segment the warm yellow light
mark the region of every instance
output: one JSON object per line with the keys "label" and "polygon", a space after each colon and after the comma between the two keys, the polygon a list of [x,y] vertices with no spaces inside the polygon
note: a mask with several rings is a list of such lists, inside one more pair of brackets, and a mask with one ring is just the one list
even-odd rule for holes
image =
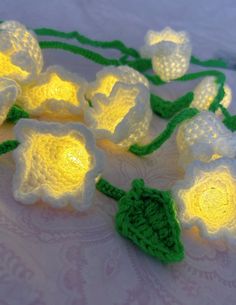
{"label": "warm yellow light", "polygon": [[73,74],[66,71],[61,67],[54,66],[49,68],[48,68],[46,72],[41,74],[34,82],[26,85],[22,87],[22,93],[20,97],[18,102],[21,106],[32,114],[38,115],[43,114],[51,114],[63,116],[67,115],[69,113],[73,114],[77,114],[81,113],[81,109],[85,102],[83,95],[85,88],[86,82]]}
{"label": "warm yellow light", "polygon": [[227,225],[233,221],[236,217],[236,206],[235,202],[236,194],[236,188],[235,181],[232,181],[232,178],[229,173],[225,172],[216,172],[205,175],[197,181],[195,183],[190,189],[181,192],[181,195],[185,203],[186,207],[186,213],[188,218],[200,217],[207,227],[207,230],[211,233],[216,233],[223,226]]}
{"label": "warm yellow light", "polygon": [[0,76],[9,77],[20,82],[23,82],[31,80],[38,74],[41,72],[43,65],[43,60],[42,53],[36,38],[33,33],[27,30],[25,26],[17,22],[13,21],[7,21],[0,24]]}
{"label": "warm yellow light", "polygon": [[149,103],[149,92],[147,88],[140,84],[138,85],[126,85],[119,82],[114,86],[110,96],[106,97],[103,95],[96,95],[92,101],[93,105],[92,109],[88,107],[85,113],[85,121],[88,126],[92,128],[98,139],[108,139],[124,147],[127,147],[136,142],[146,135],[148,130],[152,115]]}
{"label": "warm yellow light", "polygon": [[15,153],[15,158],[17,166],[14,185],[14,194],[16,199],[24,203],[32,203],[40,198],[49,203],[56,206],[63,206],[70,203],[78,209],[82,208],[89,205],[95,188],[95,180],[99,173],[100,169],[100,160],[102,156],[96,148],[92,135],[83,125],[73,123],[64,125],[56,123],[51,123],[39,122],[32,120],[21,120],[15,128],[17,137],[21,144]]}
{"label": "warm yellow light", "polygon": [[236,196],[236,190],[235,161],[227,158],[222,158],[208,163],[194,162],[187,170],[185,178],[174,186],[174,193],[176,200],[180,207],[180,216],[183,223],[186,226],[196,225],[200,227],[202,234],[213,238],[224,236],[221,234],[230,234],[235,235],[236,229],[236,204],[235,200]]}
{"label": "warm yellow light", "polygon": [[145,87],[149,88],[149,84],[148,81],[142,74],[135,70],[127,66],[121,66],[117,67],[107,67],[98,72],[96,76],[96,81],[93,82],[89,84],[88,89],[86,92],[86,98],[92,102],[94,97],[98,94],[102,94],[108,97],[111,93],[115,85],[119,82],[127,84],[132,84],[134,85],[139,83],[144,85]]}

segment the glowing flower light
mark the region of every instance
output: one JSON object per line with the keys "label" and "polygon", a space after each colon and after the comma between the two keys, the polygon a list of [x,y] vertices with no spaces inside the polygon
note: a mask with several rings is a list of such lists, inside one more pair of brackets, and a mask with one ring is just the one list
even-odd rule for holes
{"label": "glowing flower light", "polygon": [[63,68],[58,66],[51,66],[43,73],[38,76],[35,81],[23,86],[22,87],[22,93],[17,103],[30,113],[34,115],[49,114],[53,114],[59,116],[65,116],[69,114],[80,114],[85,104],[87,103],[84,98],[84,94],[86,89],[86,81],[75,74],[67,71]]}
{"label": "glowing flower light", "polygon": [[[208,110],[209,107],[213,101],[218,92],[219,84],[217,84],[214,77],[206,77],[198,84],[194,91],[194,98],[191,104],[191,106],[196,108],[200,110]],[[225,95],[221,103],[226,109],[230,105],[232,98],[232,94],[231,90],[228,85],[224,86]],[[220,109],[215,113],[219,114],[222,113]]]}
{"label": "glowing flower light", "polygon": [[149,90],[141,84],[134,85],[130,85],[118,82],[112,90],[110,95],[106,96],[102,94],[97,94],[92,101],[93,108],[88,107],[85,111],[85,121],[90,128],[91,128],[98,139],[107,139],[124,147],[128,147],[132,144],[137,142],[145,136],[149,128],[152,115],[149,100]]}
{"label": "glowing flower light", "polygon": [[43,63],[43,59],[41,50],[39,46],[38,42],[33,33],[27,30],[25,26],[15,21],[7,21],[0,24],[0,77],[8,77],[20,82],[29,81],[42,71]]}
{"label": "glowing flower light", "polygon": [[208,162],[214,159],[220,158],[222,156],[233,158],[236,154],[236,136],[228,129],[224,125],[212,112],[203,111],[191,119],[183,123],[179,128],[177,134],[177,145],[180,155],[180,163],[185,166],[194,160],[198,160]]}
{"label": "glowing flower light", "polygon": [[127,84],[133,84],[133,85],[141,83],[142,84],[149,89],[149,85],[148,81],[142,74],[135,70],[127,66],[120,66],[118,67],[107,67],[103,69],[96,74],[96,81],[90,83],[88,89],[86,93],[86,96],[88,100],[92,100],[95,95],[98,94],[102,94],[108,97],[111,93],[113,88],[117,82],[121,82]]}
{"label": "glowing flower light", "polygon": [[190,41],[186,32],[177,32],[168,27],[167,27],[162,31],[158,32],[152,31],[148,31],[145,37],[145,45],[141,49],[141,56],[153,59],[152,60],[152,66],[155,73],[164,81],[168,81],[173,80],[180,77],[184,75],[188,69],[190,61],[191,53],[191,46]]}
{"label": "glowing flower light", "polygon": [[15,199],[25,204],[32,204],[40,199],[55,207],[62,207],[71,204],[75,209],[82,210],[87,208],[92,204],[92,200],[95,189],[95,181],[103,167],[103,154],[96,148],[94,139],[91,132],[87,128],[81,124],[71,123],[66,124],[41,122],[27,119],[21,119],[15,127],[16,139],[21,143],[13,153],[16,164],[16,170],[13,183],[13,191]]}
{"label": "glowing flower light", "polygon": [[188,168],[184,180],[177,182],[173,188],[173,192],[176,201],[179,206],[179,212],[182,222],[185,227],[198,226],[203,236],[211,239],[226,238],[231,241],[236,241],[236,204],[235,200],[236,196],[236,161],[228,158],[220,158],[209,163],[205,163],[197,161],[193,162]]}
{"label": "glowing flower light", "polygon": [[14,80],[12,80],[4,78],[0,78],[0,125],[4,122],[10,109],[13,105],[15,103],[16,99],[20,92],[20,88]]}

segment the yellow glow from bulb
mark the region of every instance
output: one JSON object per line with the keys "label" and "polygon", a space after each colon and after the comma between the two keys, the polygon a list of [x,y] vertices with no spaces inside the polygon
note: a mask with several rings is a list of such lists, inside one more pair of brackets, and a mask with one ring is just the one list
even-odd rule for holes
{"label": "yellow glow from bulb", "polygon": [[122,121],[125,116],[127,115],[131,108],[135,106],[135,102],[136,98],[139,93],[139,90],[135,88],[131,89],[120,89],[117,93],[115,97],[116,98],[111,99],[110,103],[108,104],[99,103],[99,112],[94,113],[94,117],[97,122],[97,129],[102,129],[110,131],[113,133],[118,124]]}
{"label": "yellow glow from bulb", "polygon": [[10,52],[4,54],[0,52],[0,77],[11,77],[15,78],[15,76],[21,76],[22,79],[26,78],[29,74],[28,72],[22,69],[18,66],[14,65],[11,61],[11,53],[8,53]]}
{"label": "yellow glow from bulb", "polygon": [[149,36],[149,44],[152,45],[159,43],[163,41],[167,41],[172,42],[178,44],[179,44],[183,43],[185,38],[178,34],[179,33],[175,33],[167,31],[165,32],[156,34],[156,33]]}
{"label": "yellow glow from bulb", "polygon": [[51,100],[65,101],[77,107],[80,103],[77,97],[77,93],[79,88],[79,84],[64,80],[61,79],[56,73],[52,73],[49,78],[48,82],[41,84],[37,85],[32,85],[24,86],[22,91],[22,95],[23,105],[21,106],[27,106],[28,111],[33,110],[46,102],[46,101]]}
{"label": "yellow glow from bulb", "polygon": [[208,232],[215,233],[223,227],[230,227],[230,225],[234,220],[236,216],[235,202],[236,194],[236,186],[230,174],[227,170],[222,171],[218,171],[207,173],[203,173],[191,188],[181,191],[181,196],[185,204],[185,218],[190,219],[196,217],[200,218],[205,224]]}
{"label": "yellow glow from bulb", "polygon": [[33,189],[36,189],[41,186],[45,186],[50,189],[51,194],[56,198],[61,196],[65,193],[75,191],[79,188],[83,189],[86,174],[92,167],[92,163],[91,158],[85,146],[83,138],[79,139],[71,134],[69,135],[58,137],[48,134],[35,134],[32,138],[31,144],[25,152],[25,159],[27,163],[27,168],[25,180],[22,188],[24,192],[28,192]]}
{"label": "yellow glow from bulb", "polygon": [[90,94],[93,96],[98,93],[103,94],[108,97],[110,94],[114,86],[119,80],[120,79],[116,76],[112,75],[105,75],[101,80],[98,87],[96,87],[93,91],[93,88]]}

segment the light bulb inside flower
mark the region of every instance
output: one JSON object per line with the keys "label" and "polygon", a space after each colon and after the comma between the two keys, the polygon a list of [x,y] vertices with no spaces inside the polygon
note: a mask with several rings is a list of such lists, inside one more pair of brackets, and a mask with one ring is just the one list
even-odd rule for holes
{"label": "light bulb inside flower", "polygon": [[41,74],[32,82],[23,86],[22,87],[22,93],[17,103],[31,114],[36,115],[42,115],[46,114],[57,116],[67,116],[70,114],[81,114],[83,108],[86,103],[84,96],[87,84],[86,81],[75,74],[67,71],[63,68],[59,66],[51,66],[45,72]]}
{"label": "light bulb inside flower", "polygon": [[199,227],[203,236],[211,238],[221,238],[223,237],[236,240],[236,206],[235,202],[236,194],[236,164],[235,160],[225,158],[221,158],[207,163],[196,161],[191,164],[187,169],[185,177],[182,181],[177,182],[173,188],[173,192],[177,203],[179,206],[179,213],[184,226],[189,227],[195,225]]}
{"label": "light bulb inside flower", "polygon": [[14,156],[16,163],[16,174],[15,172],[13,187],[15,199],[25,204],[31,204],[41,199],[55,207],[61,207],[70,204],[79,210],[83,210],[91,205],[93,196],[95,189],[95,182],[103,167],[103,154],[96,148],[92,133],[83,125],[75,123],[66,124],[41,122],[33,120],[24,120],[19,121],[15,127],[16,138],[20,143],[19,147],[14,151]]}

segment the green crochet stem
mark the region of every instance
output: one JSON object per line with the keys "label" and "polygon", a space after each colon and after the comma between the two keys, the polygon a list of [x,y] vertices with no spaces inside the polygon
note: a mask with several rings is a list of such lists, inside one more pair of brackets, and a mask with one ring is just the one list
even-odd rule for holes
{"label": "green crochet stem", "polygon": [[189,92],[182,96],[180,97],[174,101],[169,101],[165,100],[160,97],[153,94],[151,94],[150,100],[152,111],[159,116],[163,118],[168,119],[172,117],[177,113],[182,110],[189,107],[191,103],[193,100],[194,96],[193,92]]}
{"label": "green crochet stem", "polygon": [[139,52],[133,48],[127,47],[123,42],[119,40],[105,41],[100,41],[91,39],[83,35],[77,31],[67,32],[57,31],[59,30],[48,28],[38,28],[40,29],[35,29],[34,32],[39,36],[47,36],[65,39],[74,39],[78,41],[80,43],[84,45],[88,45],[93,47],[97,47],[105,49],[114,49],[118,50],[122,53],[131,56],[135,58],[140,58]]}
{"label": "green crochet stem", "polygon": [[164,131],[159,135],[150,143],[146,145],[140,145],[136,144],[132,145],[129,149],[129,151],[139,156],[144,156],[150,154],[160,148],[171,136],[175,130],[177,126],[186,120],[191,118],[198,114],[199,112],[197,109],[193,108],[188,108],[181,111],[181,112],[174,116],[172,120],[168,122],[168,123]]}
{"label": "green crochet stem", "polygon": [[9,140],[2,142],[0,145],[0,155],[2,155],[11,151],[15,149],[19,144],[20,143],[16,140]]}
{"label": "green crochet stem", "polygon": [[96,185],[97,190],[98,190],[107,196],[116,200],[117,201],[119,201],[126,193],[126,192],[119,188],[114,186],[106,180],[104,178],[100,178]]}
{"label": "green crochet stem", "polygon": [[13,105],[15,106],[12,106],[9,112],[8,111],[7,119],[6,119],[8,122],[15,123],[20,119],[23,118],[29,118],[29,113],[24,110],[24,109],[17,105]]}

